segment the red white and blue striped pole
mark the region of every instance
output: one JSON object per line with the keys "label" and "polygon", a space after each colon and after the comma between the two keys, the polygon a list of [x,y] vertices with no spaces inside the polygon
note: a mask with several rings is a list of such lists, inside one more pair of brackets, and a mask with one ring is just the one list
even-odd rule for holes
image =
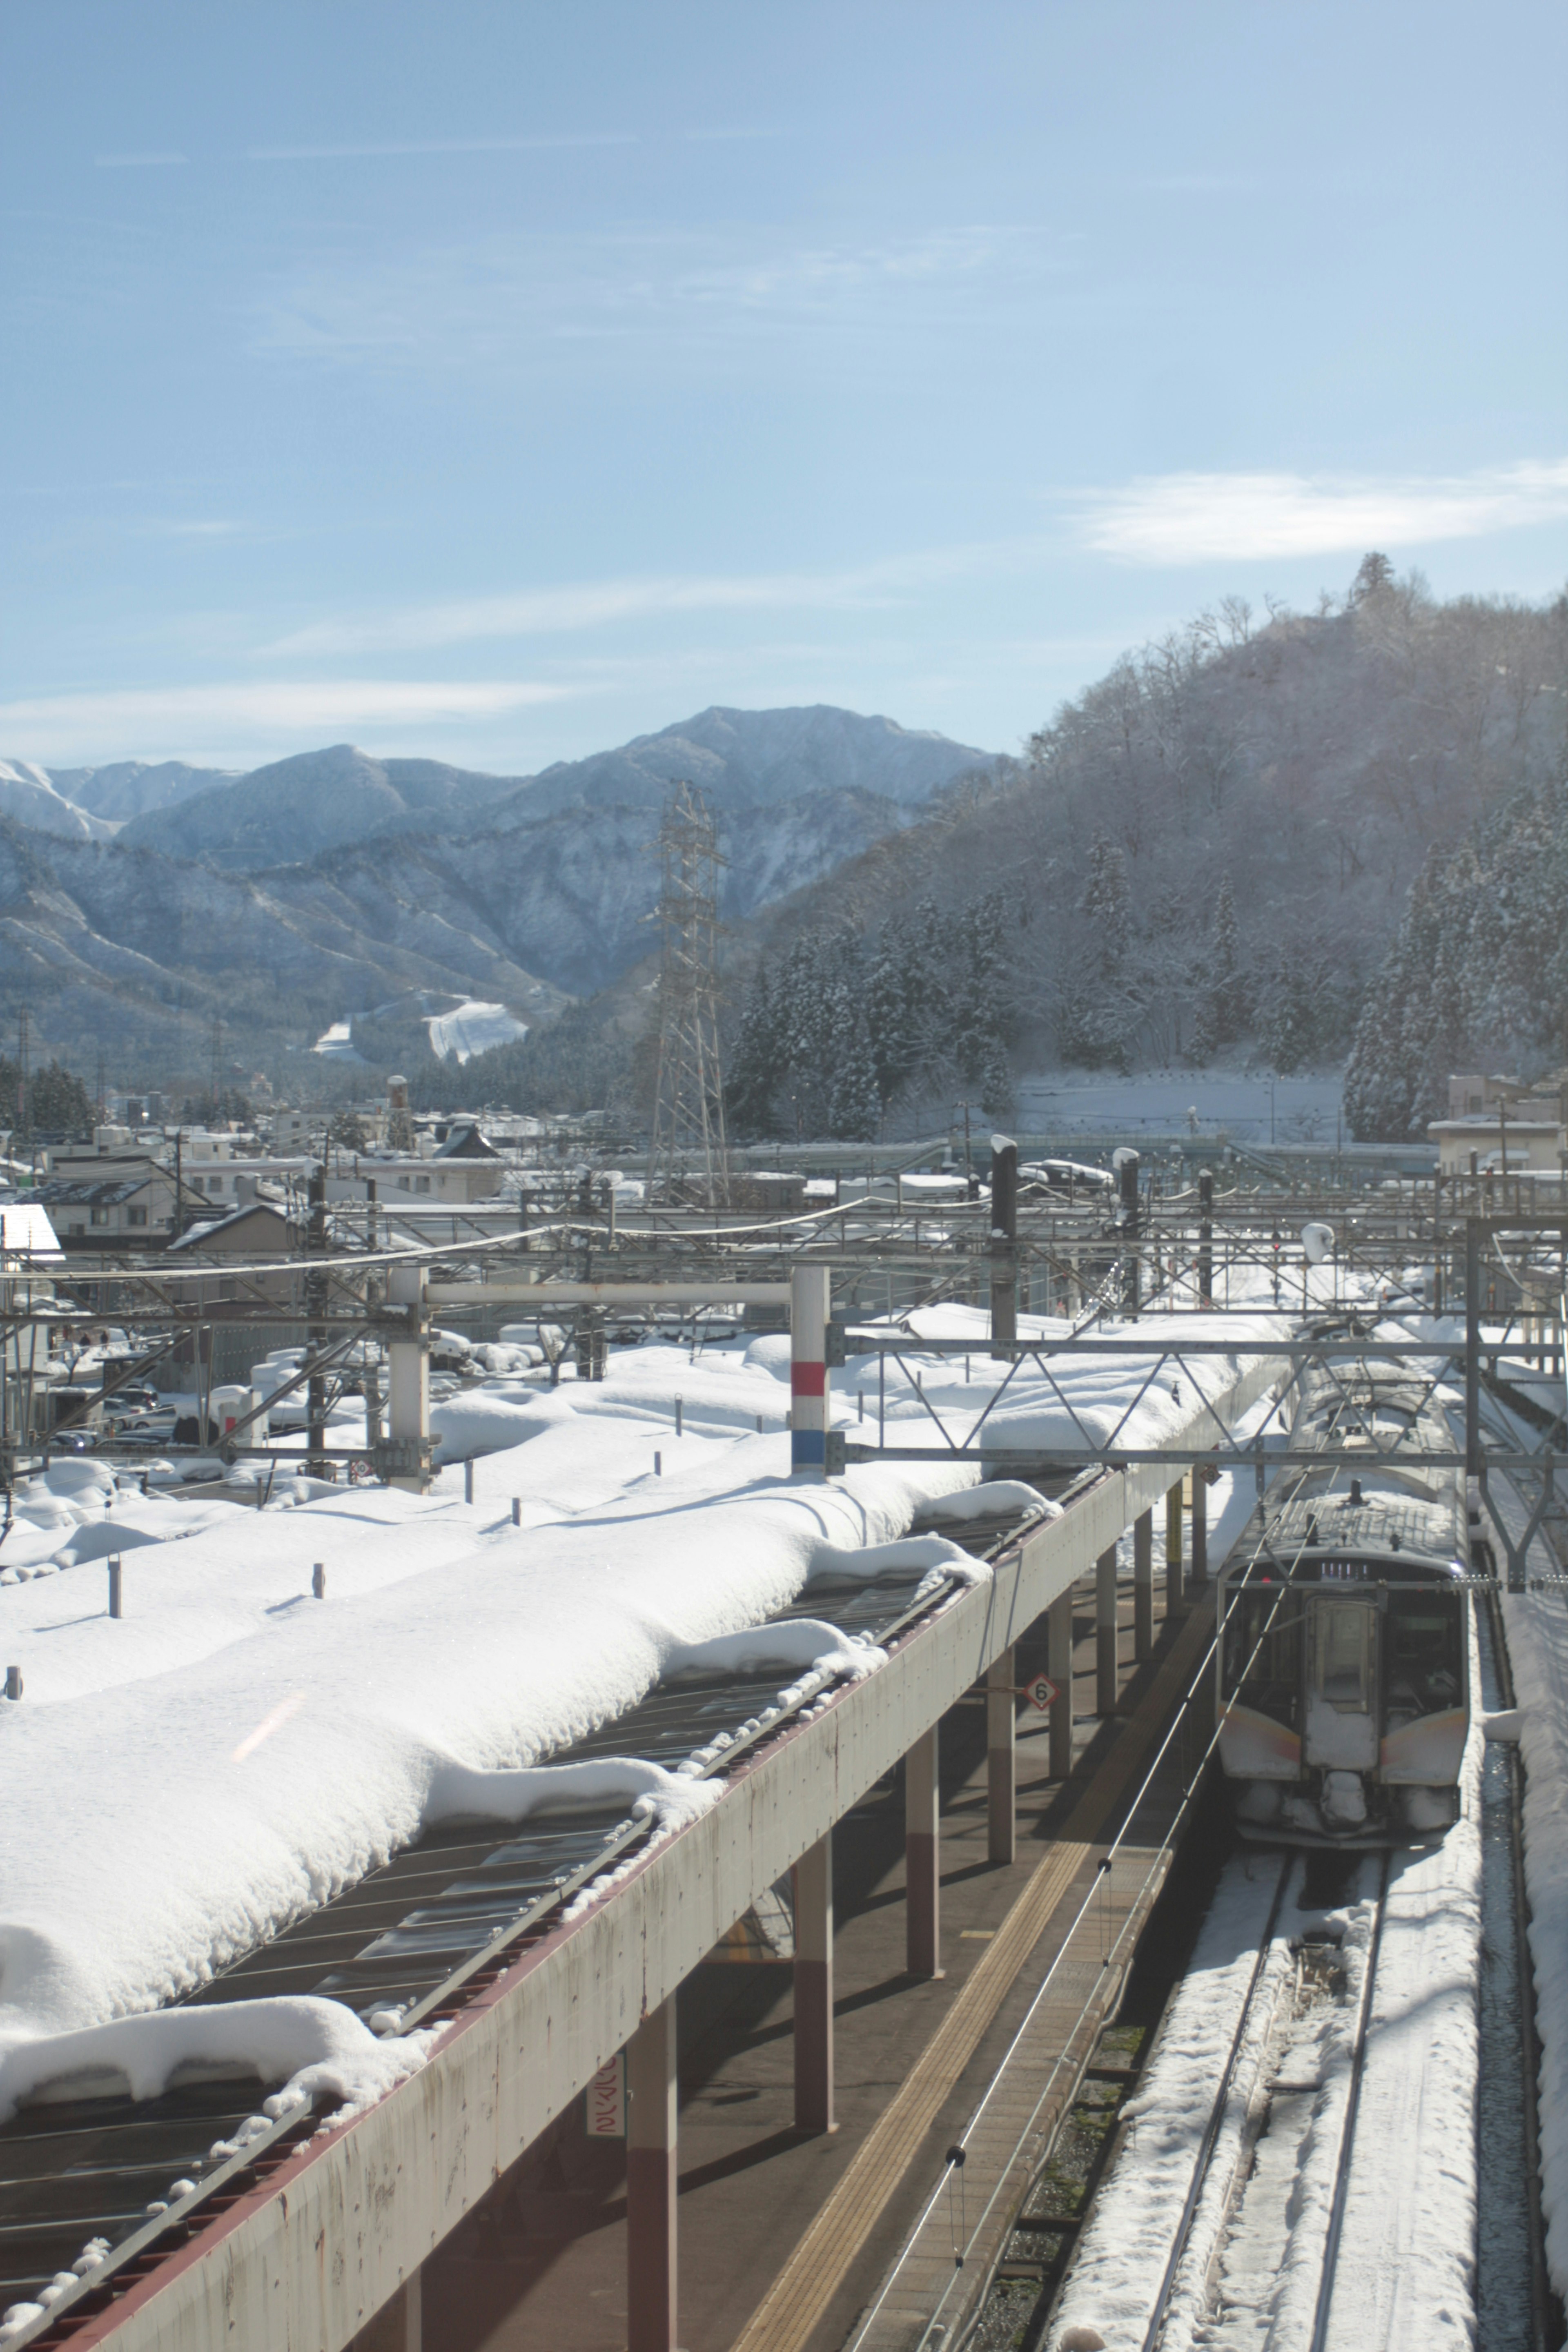
{"label": "red white and blue striped pole", "polygon": [[830,1418],[829,1386],[826,1353],[830,1306],[830,1268],[817,1265],[798,1265],[792,1270],[791,1333],[791,1391],[792,1474],[826,1478],[826,1437]]}

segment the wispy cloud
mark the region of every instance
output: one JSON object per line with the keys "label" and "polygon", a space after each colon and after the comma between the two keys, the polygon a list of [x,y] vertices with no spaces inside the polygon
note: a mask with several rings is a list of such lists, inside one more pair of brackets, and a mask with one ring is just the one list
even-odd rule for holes
{"label": "wispy cloud", "polygon": [[216,682],[199,686],[93,691],[31,698],[0,703],[0,729],[5,740],[29,746],[29,756],[56,757],[125,744],[153,749],[203,739],[214,743],[300,732],[339,736],[369,728],[484,720],[563,698],[574,689],[562,684],[511,680],[443,681],[340,678]]}
{"label": "wispy cloud", "polygon": [[239,535],[244,527],[236,521],[218,519],[162,519],[140,526],[146,535],[158,537],[204,539],[231,538]]}
{"label": "wispy cloud", "polygon": [[395,654],[486,640],[586,631],[622,622],[702,613],[870,610],[896,605],[932,582],[1017,559],[1031,541],[1001,546],[986,543],[915,551],[843,570],[751,574],[668,575],[570,583],[485,597],[434,603],[322,621],[259,649],[263,658],[281,660],[369,653]]}
{"label": "wispy cloud", "polygon": [[95,167],[100,169],[132,169],[185,165],[189,159],[184,153],[172,151],[156,151],[102,154],[93,157]]}
{"label": "wispy cloud", "polygon": [[1077,532],[1083,544],[1096,551],[1144,565],[1181,565],[1216,561],[1268,561],[1372,548],[1400,548],[1526,527],[1568,518],[1568,461],[1526,462],[1451,477],[1388,477],[1184,473],[1138,479],[1122,488],[1090,494],[1081,502]]}
{"label": "wispy cloud", "polygon": [[318,262],[276,288],[257,322],[259,348],[291,357],[453,368],[516,356],[537,366],[554,346],[605,336],[690,339],[815,326],[882,339],[902,320],[952,327],[994,314],[995,303],[1079,266],[1079,240],[1035,226],[1000,224],[936,227],[902,238],[804,244],[759,232],[739,235],[652,228],[604,234],[494,236],[455,246],[414,247],[387,261],[338,257]]}
{"label": "wispy cloud", "polygon": [[246,160],[255,162],[367,160],[399,157],[473,155],[636,145],[641,134],[625,131],[607,131],[465,139],[415,140],[371,142],[260,146],[246,150]]}

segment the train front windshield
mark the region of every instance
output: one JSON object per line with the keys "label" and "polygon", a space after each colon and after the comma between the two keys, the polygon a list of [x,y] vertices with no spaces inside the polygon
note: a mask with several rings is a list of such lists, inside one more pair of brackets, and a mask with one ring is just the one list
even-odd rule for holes
{"label": "train front windshield", "polygon": [[1227,1696],[1238,1698],[1242,1705],[1294,1729],[1300,1714],[1300,1646],[1304,1596],[1300,1591],[1276,1585],[1261,1589],[1242,1589],[1227,1612],[1225,1653],[1225,1688]]}
{"label": "train front windshield", "polygon": [[[1315,1694],[1339,1711],[1369,1712],[1375,1704],[1374,1681],[1381,1681],[1384,1727],[1388,1731],[1423,1717],[1447,1712],[1463,1703],[1465,1619],[1456,1595],[1436,1581],[1429,1590],[1388,1591],[1382,1594],[1383,1610],[1375,1610],[1375,1587],[1354,1598],[1311,1584],[1241,1587],[1226,1610],[1223,1685],[1227,1696],[1295,1731],[1300,1728],[1304,1633],[1310,1620],[1314,1636],[1306,1664]],[[1369,1580],[1380,1573],[1376,1564],[1367,1563]]]}
{"label": "train front windshield", "polygon": [[1389,1729],[1421,1717],[1445,1712],[1461,1704],[1464,1696],[1464,1613],[1455,1596],[1436,1587],[1427,1591],[1390,1591],[1384,1630],[1386,1723]]}

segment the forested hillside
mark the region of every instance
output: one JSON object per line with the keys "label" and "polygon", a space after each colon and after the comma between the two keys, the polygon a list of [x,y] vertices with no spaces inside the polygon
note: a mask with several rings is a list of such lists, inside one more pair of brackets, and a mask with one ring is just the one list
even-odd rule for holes
{"label": "forested hillside", "polygon": [[1417,878],[1392,949],[1367,997],[1346,1069],[1345,1110],[1351,1132],[1361,1139],[1426,1139],[1426,1121],[1447,1113],[1447,1076],[1460,1070],[1517,1068],[1533,1076],[1543,1065],[1568,1062],[1568,779],[1520,792],[1479,819],[1458,841],[1432,850]]}
{"label": "forested hillside", "polygon": [[[781,910],[762,945],[763,990],[785,988],[804,952],[828,962],[844,936],[868,977],[886,965],[889,940],[923,934],[931,943],[931,992],[951,995],[949,937],[984,900],[990,908],[1008,1012],[992,1029],[1028,1063],[1133,1068],[1251,1053],[1280,1072],[1344,1055],[1428,852],[1523,790],[1541,794],[1563,772],[1568,598],[1542,606],[1473,597],[1441,604],[1373,555],[1346,594],[1307,616],[1275,608],[1260,618],[1238,600],[1118,664],[1031,739],[1026,761],[882,842]],[[974,1075],[975,1057],[951,1034],[943,1051],[921,1049],[883,1109]],[[748,1004],[735,1043],[743,1109],[756,1100],[749,1052],[756,1018]],[[769,1071],[776,1118],[800,1054],[781,1046]],[[1504,1037],[1515,1014],[1499,1001],[1486,1034]]]}

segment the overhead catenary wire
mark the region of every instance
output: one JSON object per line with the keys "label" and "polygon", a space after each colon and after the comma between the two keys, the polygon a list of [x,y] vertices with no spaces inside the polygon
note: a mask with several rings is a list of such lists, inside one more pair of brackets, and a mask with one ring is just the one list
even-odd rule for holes
{"label": "overhead catenary wire", "polygon": [[[1005,2078],[1070,1948],[1076,1932],[1098,1899],[1100,1886],[1214,1664],[1221,1637],[1218,1626],[1129,1806],[1122,1825],[1110,1843],[1026,2009],[954,2147],[965,2151]],[[1144,1897],[1176,1837],[1236,1703],[1233,1698],[1221,1711],[1213,1733],[1186,1783],[1166,1833],[1152,1857],[1103,1967],[1114,1966]],[[961,2250],[965,2259],[989,2220],[1015,2164],[1056,2085],[1078,2032],[1096,2004],[1097,1991],[1086,1999],[1015,2142],[1012,2151]],[[944,2169],[908,2235],[876,2298],[847,2343],[847,2352],[859,2352],[946,2189],[953,2151],[950,2150]],[[910,2352],[927,2352],[963,2264],[956,2261],[953,2271]],[[1237,1685],[1258,1656],[1289,1587],[1282,1584]],[[1247,1564],[1249,1570],[1262,1555],[1261,1543]],[[1298,1491],[1305,1482],[1305,1474],[1294,1483]]]}

